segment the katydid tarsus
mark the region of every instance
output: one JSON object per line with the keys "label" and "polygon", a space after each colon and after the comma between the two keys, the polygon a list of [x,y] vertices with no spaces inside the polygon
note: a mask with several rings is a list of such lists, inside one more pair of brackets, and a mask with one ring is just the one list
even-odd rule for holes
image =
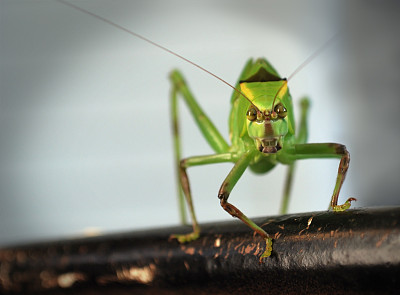
{"label": "katydid tarsus", "polygon": [[[288,79],[282,78],[267,60],[263,58],[248,61],[239,77],[238,82],[233,86],[205,69],[172,51],[138,34],[116,24],[102,17],[63,0],[58,1],[92,16],[151,44],[180,58],[213,76],[234,89],[231,101],[231,110],[229,118],[229,131],[230,145],[223,137],[203,111],[192,94],[181,73],[176,69],[169,74],[172,85],[171,98],[174,143],[178,185],[178,192],[181,206],[180,211],[183,216],[185,211],[184,202],[185,198],[191,216],[193,231],[188,234],[172,235],[171,238],[176,239],[181,243],[189,242],[197,239],[200,235],[200,227],[197,221],[194,209],[187,171],[188,167],[210,164],[230,162],[234,165],[219,189],[218,196],[222,208],[234,217],[237,217],[263,238],[266,243],[266,248],[259,260],[271,256],[272,246],[272,240],[266,231],[257,225],[236,207],[228,201],[229,196],[234,187],[246,169],[250,168],[254,173],[266,173],[279,163],[288,165],[288,169],[283,198],[281,213],[287,210],[294,168],[296,160],[318,158],[336,158],[340,159],[337,177],[329,207],[334,211],[343,211],[349,208],[354,198],[349,198],[343,205],[338,205],[338,196],[349,166],[350,156],[344,145],[336,143],[307,143],[307,121],[309,102],[308,98],[303,98],[300,103],[301,108],[300,123],[297,131],[295,127],[292,100],[288,87],[288,82],[302,67],[310,62],[326,45],[322,47],[302,64]],[[210,155],[195,156],[181,159],[181,140],[179,132],[178,95],[185,101],[204,137],[215,153]]]}

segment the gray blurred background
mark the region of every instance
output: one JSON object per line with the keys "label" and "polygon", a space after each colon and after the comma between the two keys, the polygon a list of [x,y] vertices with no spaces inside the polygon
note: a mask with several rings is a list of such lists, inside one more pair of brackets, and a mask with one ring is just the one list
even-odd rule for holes
{"label": "gray blurred background", "polygon": [[[0,245],[77,236],[90,232],[114,232],[179,224],[177,207],[170,122],[168,72],[175,67],[181,68],[200,103],[227,139],[231,89],[209,76],[163,51],[78,11],[51,0],[0,0]],[[400,39],[400,6],[398,1],[186,1],[112,1],[88,0],[72,2],[145,36],[191,59],[230,82],[234,84],[247,58],[265,56],[283,76],[288,76],[311,54],[338,32],[340,37],[289,82],[296,107],[301,96],[307,95],[313,100],[309,123],[309,142],[337,142],[346,144],[351,154],[351,164],[341,195],[340,202],[351,196],[358,198],[355,207],[399,205],[400,173],[399,147]],[[327,209],[336,176],[339,160],[306,160],[297,165],[290,212],[318,211]],[[266,175],[256,176],[246,171],[229,199],[251,217],[278,214],[286,167],[280,166]],[[232,164],[197,167],[189,170],[195,205],[200,222],[232,219],[219,205],[217,192]],[[212,153],[182,103],[183,153],[187,156]]]}

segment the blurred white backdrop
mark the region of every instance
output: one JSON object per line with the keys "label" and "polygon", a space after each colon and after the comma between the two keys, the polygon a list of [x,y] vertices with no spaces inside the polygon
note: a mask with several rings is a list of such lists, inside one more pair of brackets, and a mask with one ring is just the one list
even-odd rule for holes
{"label": "blurred white backdrop", "polygon": [[[0,0],[0,244],[75,236],[94,226],[103,232],[122,231],[178,224],[178,217],[170,121],[168,72],[175,68],[181,69],[201,105],[227,139],[231,89],[183,61],[92,17],[52,0]],[[400,162],[397,156],[399,141],[398,119],[400,82],[399,5],[390,1],[379,5],[379,1],[285,1],[105,1],[84,0],[72,2],[161,44],[192,60],[234,84],[248,57],[266,57],[282,76],[287,76],[310,55],[340,30],[339,38],[313,61],[289,83],[296,108],[300,98],[306,94],[313,100],[309,123],[309,142],[337,142],[346,144],[352,156],[349,172],[341,194],[341,202],[351,195],[359,199],[354,207],[400,204],[398,197]],[[325,210],[328,205],[337,173],[338,160],[306,160],[298,163],[289,212]],[[251,217],[278,214],[286,167],[279,166],[270,173],[259,177],[246,171],[229,199]],[[232,164],[220,164],[189,169],[195,206],[200,222],[232,219],[219,205],[217,193]],[[183,154],[187,156],[212,153],[182,102]]]}

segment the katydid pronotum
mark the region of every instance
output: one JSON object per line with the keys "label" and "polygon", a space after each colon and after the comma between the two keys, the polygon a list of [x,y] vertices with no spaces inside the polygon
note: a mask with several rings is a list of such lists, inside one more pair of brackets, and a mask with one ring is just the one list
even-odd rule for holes
{"label": "katydid pronotum", "polygon": [[[295,162],[300,159],[323,158],[339,158],[340,162],[336,182],[329,206],[332,211],[343,211],[349,208],[354,198],[349,198],[343,205],[338,205],[338,196],[349,166],[350,156],[344,145],[336,143],[307,143],[307,118],[309,106],[308,98],[301,99],[301,115],[299,127],[296,132],[295,127],[292,100],[288,87],[288,81],[306,64],[312,59],[315,54],[304,62],[288,79],[282,78],[267,60],[260,58],[256,60],[250,59],[246,64],[235,86],[231,85],[203,68],[172,51],[142,36],[97,15],[63,0],[58,1],[92,16],[166,51],[210,74],[234,89],[231,101],[231,110],[229,120],[229,136],[231,144],[226,141],[197,103],[181,73],[175,69],[170,75],[172,86],[171,98],[175,155],[178,183],[178,194],[182,204],[185,198],[191,217],[193,230],[190,234],[171,235],[171,238],[176,239],[181,243],[189,242],[197,239],[200,235],[200,227],[195,216],[187,171],[188,167],[210,164],[232,162],[234,166],[223,182],[219,190],[218,195],[222,208],[234,217],[238,218],[263,238],[266,243],[266,249],[260,257],[260,262],[263,258],[270,257],[272,250],[272,241],[267,232],[257,225],[232,204],[228,202],[229,195],[244,172],[249,167],[254,173],[266,173],[279,163],[288,165],[287,178],[284,191],[282,211],[287,209]],[[204,137],[215,153],[210,155],[195,156],[182,159],[180,150],[179,119],[177,108],[178,96],[182,97],[186,103]],[[181,215],[185,209],[181,206]]]}

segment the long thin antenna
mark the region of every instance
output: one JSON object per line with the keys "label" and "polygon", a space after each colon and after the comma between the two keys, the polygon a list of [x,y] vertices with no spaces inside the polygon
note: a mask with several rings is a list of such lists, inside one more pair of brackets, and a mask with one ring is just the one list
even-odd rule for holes
{"label": "long thin antenna", "polygon": [[[337,33],[332,37],[325,43],[321,46],[312,54],[302,63],[298,66],[286,80],[286,85],[289,80],[290,80],[307,65],[317,56],[323,51],[338,37],[339,33]],[[274,104],[277,97],[280,91],[285,85],[284,83],[278,90],[276,94],[272,103],[271,112],[272,113],[274,109]]]}
{"label": "long thin antenna", "polygon": [[89,15],[121,30],[131,35],[140,39],[157,47],[175,56],[196,67],[217,79],[225,84],[241,95],[247,100],[255,107],[257,111],[259,111],[257,107],[253,104],[251,100],[239,90],[235,87],[229,83],[218,76],[186,58],[167,48],[145,37],[117,24],[101,16],[68,2],[64,0],[55,0],[65,5],[73,8],[84,13]]}
{"label": "long thin antenna", "polygon": [[337,33],[325,43],[321,46],[312,54],[301,64],[299,65],[287,79],[288,81],[290,80],[300,71],[308,64],[317,56],[323,51],[338,37],[339,33]]}

